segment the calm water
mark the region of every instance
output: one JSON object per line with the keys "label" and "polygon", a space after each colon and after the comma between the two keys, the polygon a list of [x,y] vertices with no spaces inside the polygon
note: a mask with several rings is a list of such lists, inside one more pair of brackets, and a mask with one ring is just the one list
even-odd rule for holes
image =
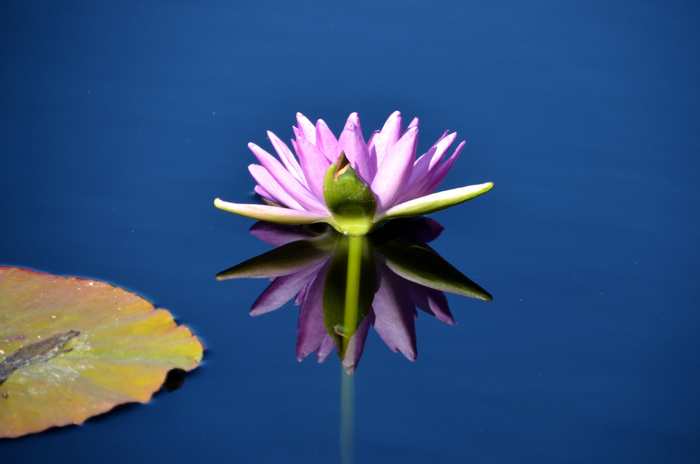
{"label": "calm water", "polygon": [[464,205],[433,215],[446,229],[431,246],[495,297],[490,303],[450,295],[448,299],[457,324],[451,327],[421,313],[417,319],[418,358],[414,363],[393,352],[371,331],[354,380],[354,462],[592,463],[697,462],[700,458],[700,315],[698,311],[700,171],[700,11],[692,2],[451,2],[248,2],[248,6],[217,2],[150,2],[28,2],[0,6],[0,135],[0,263],[105,280],[135,291],[170,311],[202,337],[208,348],[203,366],[187,377],[185,386],[146,405],[126,406],[83,425],[0,443],[3,462],[38,462],[70,456],[71,461],[131,462],[341,462],[341,366],[334,353],[321,365],[311,357],[298,364],[295,353],[298,309],[292,305],[253,319],[247,311],[266,285],[265,280],[215,282],[216,273],[271,248],[247,233],[252,221],[214,209],[213,198],[251,202],[253,183],[245,168],[254,160],[246,145],[250,140],[270,150],[267,129],[288,140],[296,111],[325,120],[338,133],[349,112],[359,111],[366,137],[396,109],[421,120],[421,154],[448,128],[468,145],[440,189],[487,181],[496,182],[493,191]]}

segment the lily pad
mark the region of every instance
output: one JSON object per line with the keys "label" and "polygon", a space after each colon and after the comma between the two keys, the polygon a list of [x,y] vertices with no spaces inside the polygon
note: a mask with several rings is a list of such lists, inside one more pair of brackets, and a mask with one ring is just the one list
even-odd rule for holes
{"label": "lily pad", "polygon": [[0,437],[15,437],[44,430],[50,427],[82,423],[88,418],[108,411],[117,405],[130,402],[148,402],[155,391],[160,389],[169,371],[173,369],[192,370],[200,364],[203,352],[202,344],[187,327],[176,324],[168,310],[154,308],[152,304],[135,294],[103,282],[73,277],[62,277],[19,268],[0,266]]}

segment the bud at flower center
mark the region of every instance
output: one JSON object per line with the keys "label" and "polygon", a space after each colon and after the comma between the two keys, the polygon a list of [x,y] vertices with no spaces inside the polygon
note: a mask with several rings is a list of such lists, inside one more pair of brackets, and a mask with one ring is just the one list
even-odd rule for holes
{"label": "bud at flower center", "polygon": [[364,235],[371,229],[376,210],[376,199],[369,186],[360,179],[342,151],[337,162],[329,167],[324,178],[323,195],[325,203],[337,225],[337,229],[345,234],[352,235]]}

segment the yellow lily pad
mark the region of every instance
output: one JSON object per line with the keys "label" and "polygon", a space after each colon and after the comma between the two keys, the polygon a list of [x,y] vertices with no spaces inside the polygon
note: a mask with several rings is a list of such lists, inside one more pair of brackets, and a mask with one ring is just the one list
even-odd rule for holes
{"label": "yellow lily pad", "polygon": [[187,327],[176,324],[168,310],[154,308],[152,304],[135,294],[103,282],[73,277],[62,277],[19,268],[0,266],[0,437],[15,437],[44,430],[50,427],[82,423],[88,418],[108,411],[117,405],[130,402],[147,402],[162,385],[170,369],[192,370],[200,364],[203,353],[202,344]]}

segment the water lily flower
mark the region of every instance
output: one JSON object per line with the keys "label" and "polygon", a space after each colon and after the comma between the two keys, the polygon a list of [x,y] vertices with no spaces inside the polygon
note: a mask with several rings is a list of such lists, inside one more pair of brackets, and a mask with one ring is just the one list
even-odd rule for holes
{"label": "water lily flower", "polygon": [[294,127],[295,138],[292,142],[294,152],[274,134],[267,132],[279,159],[252,142],[248,146],[261,164],[251,164],[248,169],[256,181],[255,191],[265,200],[266,204],[243,204],[227,202],[217,198],[214,203],[220,209],[263,221],[293,225],[326,222],[345,235],[365,235],[391,219],[426,215],[466,201],[490,190],[494,186],[490,182],[434,193],[463,149],[465,142],[461,142],[449,158],[445,159],[456,138],[456,133],[445,132],[426,153],[416,159],[418,132],[418,119],[414,119],[404,132],[400,112],[396,111],[388,119],[381,130],[373,133],[368,142],[364,140],[358,115],[354,113],[350,115],[340,136],[336,138],[323,120],[318,120],[315,126],[301,113],[297,114],[298,127]]}

